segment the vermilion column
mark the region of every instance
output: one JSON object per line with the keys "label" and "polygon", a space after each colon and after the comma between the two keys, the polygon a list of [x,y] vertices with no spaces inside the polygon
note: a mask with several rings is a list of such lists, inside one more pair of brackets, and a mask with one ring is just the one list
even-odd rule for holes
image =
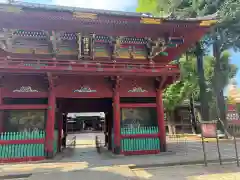
{"label": "vermilion column", "polygon": [[114,128],[114,148],[113,150],[115,154],[120,154],[121,150],[121,145],[120,141],[121,143],[120,132],[120,101],[119,92],[117,88],[115,90],[114,88],[113,107],[114,123],[113,122]]}
{"label": "vermilion column", "polygon": [[[4,127],[3,129],[4,123],[3,125],[4,121],[4,111],[0,111],[0,133],[4,131]],[[0,105],[4,104],[3,103],[3,99],[2,96],[3,98],[2,94],[2,90],[3,92],[2,87],[0,87]]]}
{"label": "vermilion column", "polygon": [[162,95],[162,90],[158,89],[156,95],[157,112],[158,124],[159,129],[160,133],[159,132],[160,136],[160,147],[162,152],[165,152],[166,150],[166,134],[165,130],[164,113],[164,109]]}
{"label": "vermilion column", "polygon": [[55,116],[55,112],[56,100],[55,96],[54,91],[51,87],[50,90],[48,100],[48,110],[47,115],[46,132],[46,142],[45,147],[46,157],[48,158],[52,158],[54,155],[53,149],[54,135]]}

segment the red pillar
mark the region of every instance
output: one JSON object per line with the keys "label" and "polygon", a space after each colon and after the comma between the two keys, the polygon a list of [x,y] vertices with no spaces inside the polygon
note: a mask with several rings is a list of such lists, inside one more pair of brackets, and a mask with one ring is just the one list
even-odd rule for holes
{"label": "red pillar", "polygon": [[114,90],[113,105],[113,109],[114,121],[113,126],[114,124],[114,147],[113,152],[116,154],[120,154],[121,150],[121,149],[120,145],[121,146],[120,129],[120,100],[118,88],[115,88]]}
{"label": "red pillar", "polygon": [[162,152],[165,152],[166,150],[166,134],[165,130],[164,115],[164,109],[162,95],[162,90],[158,89],[156,95],[157,112],[158,123],[160,139],[160,147]]}
{"label": "red pillar", "polygon": [[46,157],[48,158],[52,158],[54,155],[53,149],[54,135],[55,116],[55,108],[56,100],[55,96],[54,91],[51,87],[50,90],[48,100],[48,110],[47,115],[46,132],[46,142],[45,147]]}
{"label": "red pillar", "polygon": [[[4,131],[4,127],[3,129],[4,123],[3,125],[4,121],[4,111],[0,111],[0,133]],[[2,87],[0,87],[0,105],[4,104],[3,103],[2,92]]]}

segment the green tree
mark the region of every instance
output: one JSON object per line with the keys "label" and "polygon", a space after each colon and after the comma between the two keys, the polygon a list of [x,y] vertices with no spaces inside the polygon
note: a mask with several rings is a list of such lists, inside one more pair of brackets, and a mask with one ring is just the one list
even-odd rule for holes
{"label": "green tree", "polygon": [[[225,100],[223,94],[223,87],[221,83],[223,83],[217,79],[222,75],[223,68],[222,70],[221,54],[226,50],[230,48],[239,49],[240,45],[239,37],[239,27],[240,23],[239,19],[240,15],[240,0],[214,0],[216,1],[208,0],[153,0],[149,0],[153,3],[157,4],[152,10],[156,16],[158,10],[162,14],[166,14],[174,18],[180,18],[193,17],[191,18],[202,16],[214,14],[218,14],[220,18],[220,23],[216,26],[215,31],[211,34],[207,36],[207,45],[213,44],[213,51],[215,60],[214,71],[215,77],[211,83],[213,83],[213,89],[216,96],[216,101],[218,105],[220,114],[220,118],[224,121],[226,120],[225,111]],[[147,0],[142,0],[137,9],[137,11],[146,12],[146,11],[151,12],[149,9],[144,9],[144,1],[147,2]]]}
{"label": "green tree", "polygon": [[[163,98],[165,110],[169,121],[172,121],[173,115],[173,111],[177,105],[181,104],[185,99],[190,99],[193,93],[195,100],[199,101],[199,86],[198,81],[197,62],[196,57],[192,55],[185,56],[180,57],[179,63],[181,72],[181,76],[180,80],[171,85],[165,89]],[[207,86],[207,95],[208,99],[210,99],[209,103],[211,119],[215,119],[217,114],[216,109],[216,102],[215,104],[216,99],[214,95],[213,84],[212,82],[216,80],[216,75],[214,69],[216,59],[212,56],[204,56],[204,60],[205,78]],[[237,67],[230,63],[230,56],[229,52],[225,51],[221,55],[220,59],[224,68],[219,77],[217,77],[220,82],[221,80],[221,87],[225,87],[229,83],[228,80],[234,77],[237,71]]]}

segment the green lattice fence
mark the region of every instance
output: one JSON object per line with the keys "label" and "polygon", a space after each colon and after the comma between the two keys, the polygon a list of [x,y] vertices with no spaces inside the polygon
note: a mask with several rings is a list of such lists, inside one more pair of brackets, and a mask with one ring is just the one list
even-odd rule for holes
{"label": "green lattice fence", "polygon": [[[44,144],[3,144],[5,145],[0,145],[0,159],[3,158],[16,158],[29,157],[40,156],[44,156]],[[21,140],[40,139],[44,139],[45,137],[45,132],[43,131],[38,131],[34,132],[8,132],[0,133],[0,140]]]}
{"label": "green lattice fence", "polygon": [[[158,137],[149,137],[143,138],[145,137],[137,138],[133,138],[129,137],[127,138],[123,138],[121,141],[121,145],[122,151],[126,152],[131,151],[147,151],[160,150],[160,141]],[[128,135],[149,134],[158,134],[158,127],[141,127],[137,128],[121,128],[121,134],[124,135]]]}

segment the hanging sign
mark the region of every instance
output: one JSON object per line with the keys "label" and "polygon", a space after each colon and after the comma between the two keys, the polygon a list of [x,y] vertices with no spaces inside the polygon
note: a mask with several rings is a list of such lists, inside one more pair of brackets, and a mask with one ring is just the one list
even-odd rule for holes
{"label": "hanging sign", "polygon": [[216,124],[215,122],[212,123],[203,123],[201,124],[201,128],[202,134],[204,138],[216,138],[217,136],[216,127],[217,129]]}
{"label": "hanging sign", "polygon": [[73,91],[74,92],[87,93],[98,92],[96,90],[92,90],[90,87],[86,86],[84,86],[80,87],[80,88]]}
{"label": "hanging sign", "polygon": [[235,104],[228,104],[227,107],[227,112],[226,116],[227,120],[231,122],[231,121],[235,121],[239,120],[239,116],[237,110],[237,108]]}
{"label": "hanging sign", "polygon": [[14,92],[40,92],[37,90],[31,88],[33,87],[29,86],[23,86],[21,87],[19,88],[21,89],[16,89],[12,91]]}
{"label": "hanging sign", "polygon": [[149,92],[141,87],[135,87],[132,89],[128,90],[128,92],[136,92],[134,93],[138,92],[142,92],[140,93],[145,92]]}

